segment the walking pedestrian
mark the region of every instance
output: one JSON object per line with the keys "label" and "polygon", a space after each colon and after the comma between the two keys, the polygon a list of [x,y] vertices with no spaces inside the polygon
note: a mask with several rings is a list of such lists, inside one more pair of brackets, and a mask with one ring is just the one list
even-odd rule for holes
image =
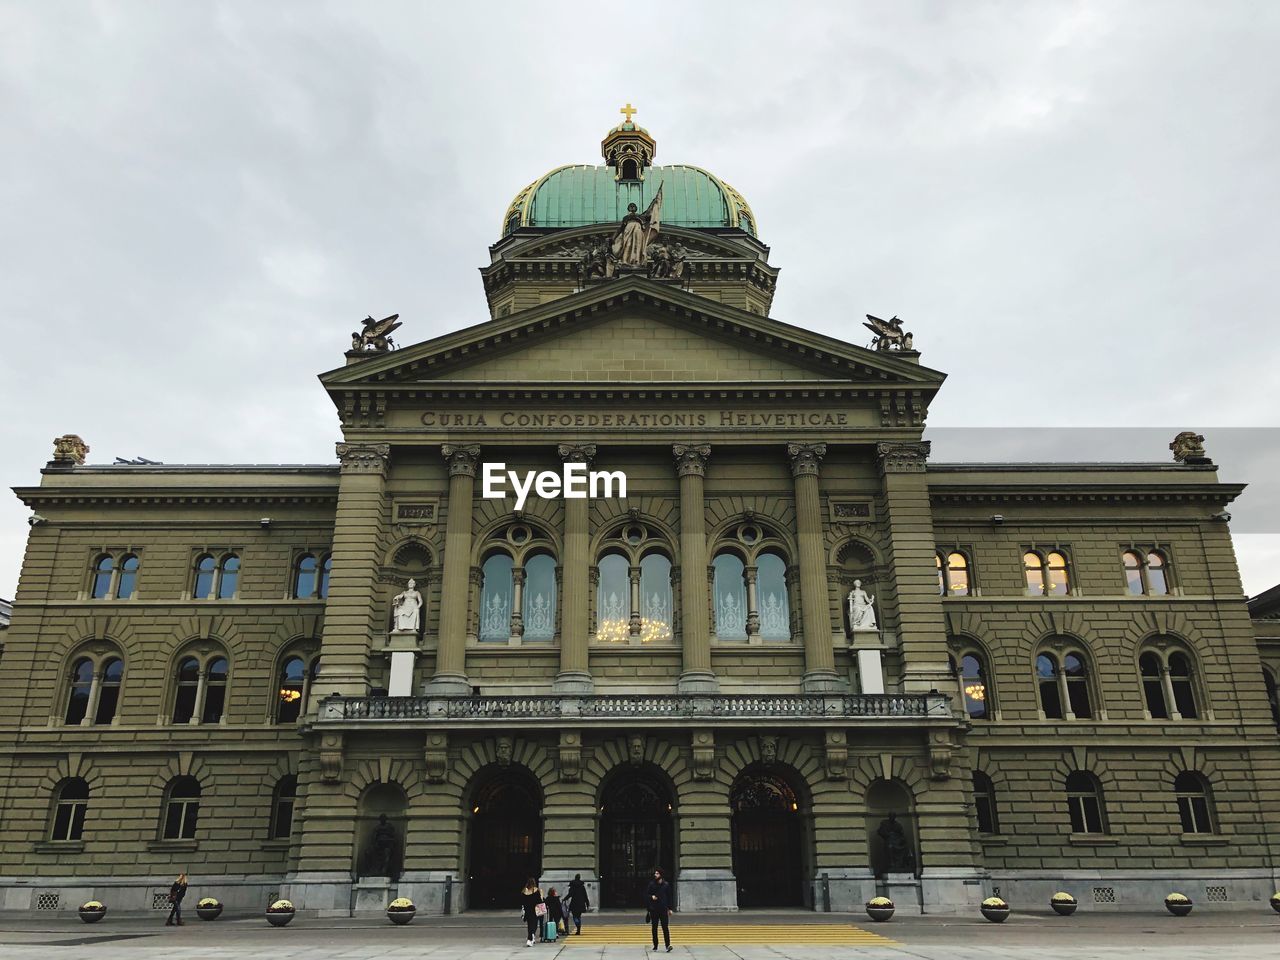
{"label": "walking pedestrian", "polygon": [[180,873],[170,888],[168,899],[171,904],[171,910],[166,921],[166,925],[184,925],[181,914],[181,904],[188,888],[188,879],[186,873]]}
{"label": "walking pedestrian", "polygon": [[569,884],[565,902],[575,927],[574,934],[581,935],[581,921],[582,915],[589,906],[589,899],[585,885],[579,872]]}
{"label": "walking pedestrian", "polygon": [[671,886],[667,881],[661,868],[655,868],[653,880],[649,883],[646,890],[647,916],[651,924],[653,950],[658,950],[658,928],[660,923],[667,953],[672,951],[669,927],[669,916],[673,912]]}
{"label": "walking pedestrian", "polygon": [[538,908],[541,907],[545,912],[545,906],[540,888],[538,886],[535,878],[530,876],[526,881],[521,893],[522,915],[527,927],[527,936],[526,947],[532,947],[534,940],[534,934],[540,923],[541,919]]}
{"label": "walking pedestrian", "polygon": [[547,922],[554,925],[557,934],[565,932],[563,905],[556,887],[550,887],[545,901],[547,908]]}

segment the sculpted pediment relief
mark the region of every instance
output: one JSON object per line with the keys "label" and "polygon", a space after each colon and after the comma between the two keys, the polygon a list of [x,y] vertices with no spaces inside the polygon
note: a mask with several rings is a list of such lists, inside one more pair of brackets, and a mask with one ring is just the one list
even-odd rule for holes
{"label": "sculpted pediment relief", "polygon": [[[591,249],[610,241],[616,231],[616,225],[604,225],[566,233],[561,232],[551,237],[534,239],[505,251],[500,259],[521,261],[548,260],[582,261]],[[664,227],[664,235],[679,242],[688,260],[757,260],[758,253],[695,231]]]}

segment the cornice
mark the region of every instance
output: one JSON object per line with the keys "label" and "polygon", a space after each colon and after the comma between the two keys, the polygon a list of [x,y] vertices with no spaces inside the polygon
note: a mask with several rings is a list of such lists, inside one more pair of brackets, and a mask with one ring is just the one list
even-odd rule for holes
{"label": "cornice", "polygon": [[47,504],[233,504],[300,503],[335,504],[338,498],[337,484],[331,486],[282,489],[269,487],[228,489],[199,487],[164,489],[84,486],[73,488],[33,487],[14,487],[13,492],[28,507]]}
{"label": "cornice", "polygon": [[1116,484],[1074,483],[1023,485],[977,485],[966,488],[952,485],[947,489],[929,488],[930,499],[937,503],[1022,502],[1073,501],[1077,502],[1202,501],[1225,503],[1233,501],[1246,487],[1242,484],[1171,484],[1163,487],[1154,478],[1150,483]]}

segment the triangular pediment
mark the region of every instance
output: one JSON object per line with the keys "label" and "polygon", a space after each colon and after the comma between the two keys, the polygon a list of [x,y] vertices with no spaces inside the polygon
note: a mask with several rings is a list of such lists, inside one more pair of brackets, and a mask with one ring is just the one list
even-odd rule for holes
{"label": "triangular pediment", "polygon": [[693,295],[673,284],[640,277],[628,277],[600,283],[568,297],[388,353],[373,355],[321,376],[327,386],[344,389],[359,385],[381,388],[395,384],[454,382],[463,383],[734,383],[823,382],[901,388],[930,393],[940,385],[945,375],[893,353],[873,351]]}

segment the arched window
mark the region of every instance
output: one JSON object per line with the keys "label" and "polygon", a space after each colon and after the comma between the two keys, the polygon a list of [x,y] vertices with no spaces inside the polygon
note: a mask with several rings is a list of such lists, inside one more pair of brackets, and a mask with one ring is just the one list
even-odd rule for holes
{"label": "arched window", "polygon": [[765,640],[791,640],[790,611],[786,580],[786,563],[781,557],[773,553],[761,553],[757,560],[756,604],[760,623],[760,637]]}
{"label": "arched window", "polygon": [[1169,589],[1166,559],[1161,552],[1153,550],[1147,553],[1146,562],[1147,594],[1156,595],[1165,595],[1169,593]]}
{"label": "arched window", "polygon": [[479,640],[490,642],[508,642],[512,635],[511,625],[513,589],[513,562],[510,555],[503,553],[494,553],[485,560],[482,567],[483,582],[481,596]]}
{"label": "arched window", "polygon": [[319,564],[315,556],[309,553],[301,556],[295,565],[294,575],[293,596],[299,599],[309,599],[316,595]]}
{"label": "arched window", "polygon": [[665,642],[672,638],[672,618],[673,602],[671,580],[671,561],[663,554],[651,552],[641,559],[640,597],[641,603],[641,642]]}
{"label": "arched window", "polygon": [[625,642],[629,635],[630,608],[629,565],[628,558],[618,553],[610,553],[600,558],[598,565],[599,579],[597,590],[597,624],[596,635],[599,640],[610,642]]}
{"label": "arched window", "polygon": [[976,816],[979,834],[999,834],[999,829],[994,786],[990,778],[984,772],[973,770],[973,787]]}
{"label": "arched window", "polygon": [[1167,559],[1161,551],[1155,550],[1143,551],[1129,550],[1122,553],[1122,561],[1128,593],[1132,595],[1165,595],[1169,594],[1168,566]]}
{"label": "arched window", "polygon": [[117,657],[110,657],[102,662],[94,724],[111,724],[115,720],[119,704],[124,670],[124,661]]}
{"label": "arched window", "polygon": [[293,654],[285,657],[281,662],[277,690],[277,701],[275,715],[276,724],[294,723],[299,719],[308,699],[311,685],[318,675],[321,661],[318,657],[312,659],[309,666],[303,655]]}
{"label": "arched window", "polygon": [[1044,651],[1036,657],[1036,676],[1042,713],[1046,719],[1092,719],[1093,711],[1087,662],[1082,651],[1068,651],[1059,653]]}
{"label": "arched window", "polygon": [[324,556],[321,563],[319,582],[317,590],[317,596],[322,599],[326,599],[328,595],[333,565],[333,556],[330,554]]}
{"label": "arched window", "polygon": [[201,790],[199,783],[193,776],[179,776],[170,781],[165,791],[164,815],[161,827],[161,839],[170,840],[187,840],[195,838],[199,809]]}
{"label": "arched window", "polygon": [[638,167],[637,162],[633,159],[628,159],[623,161],[620,179],[627,180],[631,180],[638,179]]}
{"label": "arched window", "polygon": [[297,777],[293,775],[285,775],[277,782],[273,795],[269,839],[287,839],[291,836],[297,789]]}
{"label": "arched window", "polygon": [[233,554],[228,554],[223,557],[219,565],[218,590],[217,595],[219,599],[231,599],[235,597],[238,585],[238,579],[241,563],[239,557]]}
{"label": "arched window", "polygon": [[972,719],[987,719],[990,715],[991,701],[984,660],[977,651],[969,650],[951,658],[952,671],[958,682],[960,699],[968,716]]}
{"label": "arched window", "polygon": [[200,664],[195,656],[187,656],[179,661],[176,671],[176,690],[174,700],[173,723],[188,723],[196,714],[196,706],[199,684]]}
{"label": "arched window", "polygon": [[524,630],[523,636],[525,640],[540,641],[553,639],[555,634],[556,602],[556,564],[554,558],[546,554],[539,554],[526,559],[524,566],[525,579],[522,588],[522,615]]}
{"label": "arched window", "polygon": [[111,587],[114,571],[114,558],[107,553],[98,557],[94,564],[91,588],[91,599],[104,599],[110,596]]}
{"label": "arched window", "polygon": [[1205,834],[1215,832],[1211,815],[1211,801],[1209,784],[1199,773],[1186,771],[1177,775],[1174,782],[1174,790],[1182,827],[1183,834]]}
{"label": "arched window", "polygon": [[1192,663],[1188,655],[1180,649],[1145,649],[1139,656],[1139,670],[1147,713],[1153,719],[1197,719],[1199,714]]}
{"label": "arched window", "polygon": [[939,579],[939,591],[941,596],[968,596],[971,592],[971,572],[968,557],[964,552],[954,551],[940,552],[935,556]]}
{"label": "arched window", "polygon": [[237,592],[241,561],[237,554],[229,552],[216,559],[212,554],[202,554],[195,560],[192,587],[192,599],[234,599]]}
{"label": "arched window", "polygon": [[715,622],[715,634],[718,639],[745,639],[747,635],[747,594],[744,563],[736,554],[725,552],[717,555],[713,561],[713,579]]}
{"label": "arched window", "polygon": [[85,820],[89,798],[89,787],[84,779],[77,777],[64,779],[55,789],[52,814],[49,833],[49,840],[59,842],[82,840]]}
{"label": "arched window", "polygon": [[1023,561],[1027,587],[1027,594],[1031,596],[1066,596],[1070,591],[1070,582],[1068,564],[1065,554],[1054,550],[1043,554],[1036,550],[1029,550],[1024,553]]}
{"label": "arched window", "polygon": [[196,559],[192,595],[194,599],[208,599],[214,597],[214,586],[217,569],[217,562],[212,555],[205,554]]}
{"label": "arched window", "polygon": [[69,725],[80,725],[87,716],[94,683],[94,663],[89,657],[80,657],[72,665],[70,675],[70,686],[67,706],[64,716],[64,722]]}
{"label": "arched window", "polygon": [[1077,771],[1067,776],[1065,786],[1070,820],[1073,834],[1100,834],[1105,833],[1104,807],[1101,786],[1091,774]]}
{"label": "arched window", "polygon": [[1122,555],[1122,560],[1128,592],[1133,595],[1140,595],[1146,593],[1142,573],[1142,560],[1139,554],[1133,551],[1125,551]]}
{"label": "arched window", "polygon": [[201,722],[207,724],[221,722],[226,702],[226,688],[229,670],[229,663],[227,658],[219,656],[208,661],[205,668],[206,678],[203,708],[201,714]]}
{"label": "arched window", "polygon": [[135,591],[140,562],[138,556],[134,554],[130,554],[121,559],[115,593],[116,599],[128,599],[132,597]]}
{"label": "arched window", "polygon": [[1280,731],[1280,693],[1275,676],[1269,670],[1264,667],[1263,672],[1263,680],[1274,723]]}

